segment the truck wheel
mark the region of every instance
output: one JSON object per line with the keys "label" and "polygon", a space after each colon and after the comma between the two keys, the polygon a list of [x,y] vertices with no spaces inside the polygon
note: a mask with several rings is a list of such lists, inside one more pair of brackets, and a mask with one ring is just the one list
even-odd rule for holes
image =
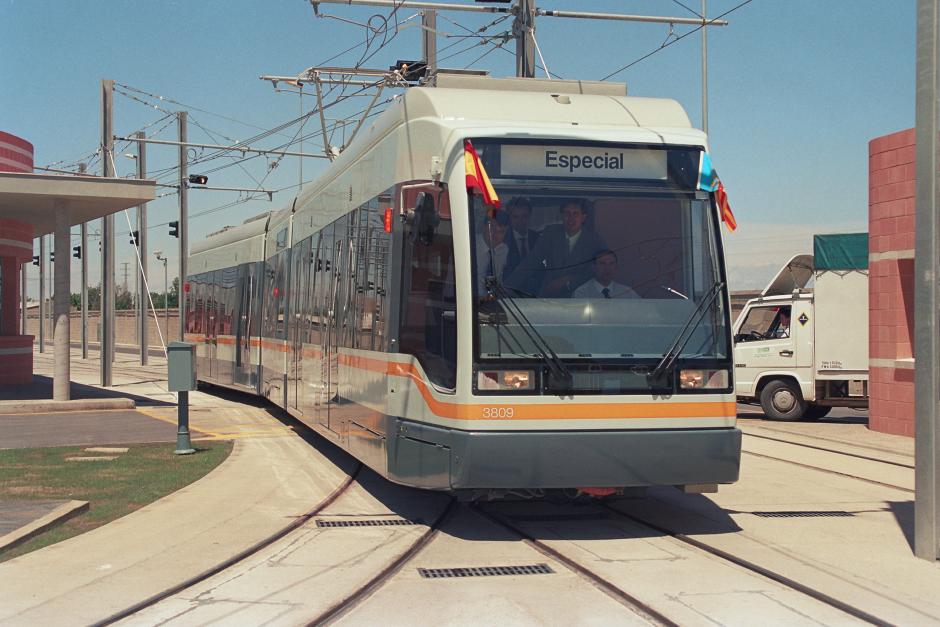
{"label": "truck wheel", "polygon": [[806,408],[803,415],[803,420],[818,420],[829,414],[832,408],[828,406],[823,406],[810,403]]}
{"label": "truck wheel", "polygon": [[772,420],[783,421],[797,421],[802,417],[806,408],[806,403],[803,398],[799,387],[790,381],[777,379],[769,382],[762,390],[760,396],[761,405],[767,418]]}

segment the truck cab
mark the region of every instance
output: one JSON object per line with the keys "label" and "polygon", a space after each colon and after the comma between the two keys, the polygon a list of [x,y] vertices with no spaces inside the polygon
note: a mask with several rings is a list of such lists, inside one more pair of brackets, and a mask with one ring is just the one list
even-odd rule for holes
{"label": "truck cab", "polygon": [[749,300],[734,323],[734,357],[735,391],[739,402],[760,404],[766,417],[772,420],[815,420],[823,417],[834,407],[868,408],[868,233],[846,233],[829,235],[816,235],[813,239],[813,254],[793,256],[757,298]]}
{"label": "truck cab", "polygon": [[797,420],[808,413],[824,415],[828,410],[815,409],[816,391],[814,372],[815,319],[813,293],[805,289],[813,275],[813,255],[795,255],[780,271],[758,298],[748,301],[734,324],[735,385],[737,397],[743,401],[760,402],[768,418],[780,420]]}

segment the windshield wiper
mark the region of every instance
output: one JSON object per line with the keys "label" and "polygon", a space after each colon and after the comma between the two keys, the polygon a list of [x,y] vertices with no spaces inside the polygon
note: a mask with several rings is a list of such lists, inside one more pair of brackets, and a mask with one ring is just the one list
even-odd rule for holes
{"label": "windshield wiper", "polygon": [[691,314],[669,348],[663,355],[661,359],[649,376],[653,380],[659,379],[674,363],[691,337],[712,303],[721,292],[725,282],[719,281],[712,286],[710,291]]}
{"label": "windshield wiper", "polygon": [[488,276],[486,280],[486,286],[496,298],[506,312],[510,314],[516,323],[523,331],[536,349],[535,355],[542,359],[549,369],[552,383],[551,387],[553,391],[567,391],[571,389],[573,377],[570,371],[549,344],[528,319],[520,307],[496,277]]}

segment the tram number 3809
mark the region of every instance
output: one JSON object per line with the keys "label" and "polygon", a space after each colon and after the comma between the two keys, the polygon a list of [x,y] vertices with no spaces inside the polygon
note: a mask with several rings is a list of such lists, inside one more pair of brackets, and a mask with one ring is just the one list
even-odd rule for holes
{"label": "tram number 3809", "polygon": [[509,419],[513,418],[514,410],[512,407],[501,407],[496,406],[492,407],[483,407],[483,419]]}

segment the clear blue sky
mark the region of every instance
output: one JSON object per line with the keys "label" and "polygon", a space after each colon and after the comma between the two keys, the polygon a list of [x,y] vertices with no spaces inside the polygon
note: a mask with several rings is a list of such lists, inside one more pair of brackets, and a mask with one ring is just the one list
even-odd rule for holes
{"label": "clear blue sky", "polygon": [[[911,0],[791,0],[755,0],[726,16],[731,25],[709,30],[709,122],[713,160],[727,187],[741,228],[726,238],[733,290],[761,286],[789,254],[808,250],[811,233],[866,229],[867,217],[867,144],[872,138],[914,125],[915,2]],[[244,139],[299,116],[299,97],[277,92],[257,77],[263,73],[293,75],[363,41],[364,27],[332,18],[317,18],[305,0],[100,1],[89,3],[43,0],[0,0],[0,128],[34,142],[37,166],[63,167],[96,150],[100,134],[100,79],[108,78],[165,100],[122,89],[164,111],[116,94],[115,130],[120,136],[146,126],[149,135],[164,127],[166,111],[190,110],[190,140],[217,143]],[[666,25],[544,18],[537,22],[537,38],[550,71],[565,78],[598,79],[660,47],[670,34]],[[297,157],[278,161],[262,157],[213,173],[210,183],[217,186],[281,189],[273,203],[257,199],[199,215],[239,200],[237,192],[190,192],[191,241],[257,213],[289,204],[300,176]],[[701,121],[700,36],[696,32],[611,78],[627,82],[630,95],[676,98],[684,105],[696,125]],[[496,19],[492,14],[442,13],[439,21],[441,57],[470,48],[440,64],[462,68],[491,51],[472,66],[503,77],[515,72],[512,53],[446,35],[467,34],[458,24],[474,30]],[[674,0],[538,0],[540,8],[683,16],[693,15]],[[414,10],[400,9],[398,36],[365,65],[384,68],[397,59],[420,57],[420,35]],[[359,23],[385,10],[321,4],[322,12]],[[150,203],[151,225],[174,220],[175,195]],[[150,246],[169,252],[171,278],[176,261],[175,243],[161,226],[150,231]],[[149,147],[150,171],[175,166],[175,148]],[[299,131],[296,124],[257,144],[267,148],[289,141]],[[118,238],[118,281],[124,277],[120,262],[134,259],[125,235]],[[348,116],[366,105],[361,98],[329,110],[334,117]],[[741,0],[708,0],[710,17],[734,8]],[[309,180],[325,167],[322,160],[304,159],[303,179]],[[130,175],[136,166],[130,158],[117,157],[118,175]],[[361,46],[330,63],[352,65],[363,51]],[[162,290],[162,272],[151,262],[152,289]],[[175,124],[168,125],[157,137],[175,140]],[[508,20],[487,30],[492,35],[510,29]],[[190,170],[213,169],[227,163],[221,159]],[[681,0],[690,9],[700,10],[700,0]],[[315,132],[320,124],[314,117],[303,132]],[[128,231],[123,216],[118,216],[118,233]],[[97,269],[97,251],[91,248],[92,267]],[[691,27],[676,26],[675,34],[684,35]],[[305,151],[319,149],[308,139]],[[135,151],[118,144],[121,154]]]}

